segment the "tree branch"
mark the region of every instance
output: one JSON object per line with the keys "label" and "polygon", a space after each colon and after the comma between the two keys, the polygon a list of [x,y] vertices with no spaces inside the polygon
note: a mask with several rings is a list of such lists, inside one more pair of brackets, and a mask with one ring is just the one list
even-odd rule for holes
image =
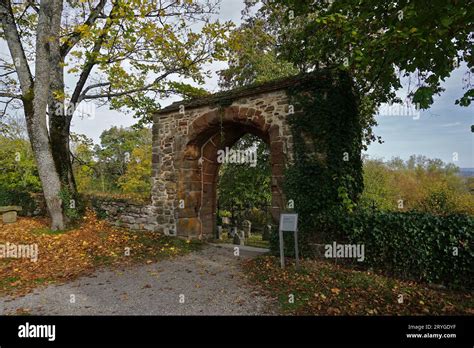
{"label": "tree branch", "polygon": [[[111,84],[107,83],[92,85],[85,89],[81,95],[78,101],[95,99],[106,98],[119,97],[124,95],[131,94],[144,91],[153,90],[155,89],[151,88],[164,79],[169,75],[179,71],[179,69],[174,69],[165,73],[157,78],[151,83],[142,87],[140,87],[124,91],[111,93],[105,93],[93,95],[87,95],[86,92],[93,88],[101,87],[100,85],[106,86]],[[169,91],[173,91],[171,90],[161,90],[164,92]]]}
{"label": "tree branch", "polygon": [[[64,43],[61,48],[61,54],[64,58],[74,46],[80,41],[83,36],[84,35],[80,32],[76,32],[78,31],[72,33],[71,37],[67,39]],[[100,0],[96,7],[92,11],[87,19],[83,24],[89,26],[95,23],[95,22],[99,17],[107,2],[107,0]]]}
{"label": "tree branch", "polygon": [[89,91],[92,89],[96,88],[103,87],[110,85],[110,83],[108,82],[104,83],[99,83],[91,85],[90,85],[84,89],[82,95],[84,95]]}
{"label": "tree branch", "polygon": [[0,74],[0,77],[4,77],[9,75],[12,74],[16,73],[16,70],[13,70],[2,74]]}
{"label": "tree branch", "polygon": [[0,116],[1,116],[5,115],[8,108],[10,104],[13,100],[15,100],[15,98],[13,98],[13,97],[8,100],[2,103],[6,104],[4,105],[6,106],[2,109],[4,110],[0,112]]}
{"label": "tree branch", "polygon": [[[75,106],[82,101],[81,96],[82,91],[93,68],[96,63],[95,56],[99,53],[103,43],[107,35],[107,30],[111,27],[112,23],[112,19],[114,11],[117,7],[115,3],[110,12],[109,17],[110,21],[107,21],[104,26],[100,35],[95,43],[90,57],[86,63],[81,73],[78,81],[73,92],[71,99],[71,105]],[[67,117],[72,118],[72,113]]]}
{"label": "tree branch", "polygon": [[10,0],[0,0],[0,7],[1,21],[4,33],[10,52],[10,54],[15,64],[23,96],[29,95],[33,87],[33,79],[25,53],[18,31],[18,29],[14,18]]}
{"label": "tree branch", "polygon": [[17,99],[22,99],[22,95],[20,95],[8,92],[0,92],[0,97],[10,98]]}
{"label": "tree branch", "polygon": [[33,8],[36,13],[39,13],[39,9],[38,7],[34,2],[34,0],[27,0],[27,4],[32,8]]}
{"label": "tree branch", "polygon": [[74,155],[75,154],[71,151],[69,151],[72,159],[72,163],[74,163],[74,161],[76,161],[81,165],[87,166],[88,167],[94,171],[97,176],[101,174],[99,172],[93,165],[89,165],[91,164],[85,162],[78,157]]}

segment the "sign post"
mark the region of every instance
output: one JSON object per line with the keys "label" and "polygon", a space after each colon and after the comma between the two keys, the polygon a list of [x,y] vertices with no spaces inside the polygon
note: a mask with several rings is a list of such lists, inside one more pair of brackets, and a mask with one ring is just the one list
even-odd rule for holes
{"label": "sign post", "polygon": [[294,233],[295,255],[296,264],[296,268],[299,269],[298,241],[297,230],[298,214],[294,213],[286,213],[280,215],[279,233],[280,251],[280,258],[281,268],[283,269],[285,268],[284,249],[284,244],[283,231],[292,232]]}
{"label": "sign post", "polygon": [[295,253],[295,255],[296,269],[299,270],[299,256],[298,239],[298,233],[297,229],[295,229],[294,234]]}
{"label": "sign post", "polygon": [[281,225],[280,223],[279,234],[280,252],[280,258],[281,268],[284,269],[285,267],[284,250],[283,233],[282,228],[281,230]]}

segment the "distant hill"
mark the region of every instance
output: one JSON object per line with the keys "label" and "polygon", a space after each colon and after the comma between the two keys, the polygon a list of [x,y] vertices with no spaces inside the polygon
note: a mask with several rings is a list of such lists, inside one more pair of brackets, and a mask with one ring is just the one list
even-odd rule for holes
{"label": "distant hill", "polygon": [[460,168],[459,170],[459,174],[464,177],[474,177],[474,168]]}

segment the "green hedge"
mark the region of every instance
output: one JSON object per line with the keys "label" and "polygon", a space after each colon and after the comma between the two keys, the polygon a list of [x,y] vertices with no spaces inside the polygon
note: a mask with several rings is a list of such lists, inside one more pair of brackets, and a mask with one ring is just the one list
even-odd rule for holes
{"label": "green hedge", "polygon": [[458,287],[474,288],[474,218],[467,215],[460,215],[440,216],[427,213],[413,212],[358,212],[339,219],[338,226],[350,244],[365,244],[365,265],[388,272],[397,276]]}
{"label": "green hedge", "polygon": [[[314,247],[311,252],[311,243],[331,244],[335,241],[339,243],[358,244],[363,244],[365,249],[365,258],[364,262],[351,261],[356,265],[367,269],[372,268],[397,277],[445,285],[454,288],[474,288],[474,217],[460,214],[444,216],[418,212],[383,212],[359,211],[354,213],[326,215],[320,215],[312,220],[314,228],[313,240],[306,240],[299,245],[304,257],[314,255]],[[286,233],[285,238],[285,255],[293,257],[293,238],[291,233]],[[273,233],[270,241],[272,252],[278,254],[278,233]]]}
{"label": "green hedge", "polygon": [[[460,214],[444,216],[418,212],[375,212],[363,210],[352,213],[325,215],[320,214],[311,220],[314,227],[313,239],[300,241],[300,248],[303,256],[314,256],[314,248],[310,243],[329,244],[336,243],[363,244],[365,249],[365,262],[360,262],[344,259],[344,262],[351,262],[355,265],[368,269],[372,268],[397,277],[445,285],[455,288],[460,287],[474,289],[474,217]],[[293,236],[288,232],[285,236],[285,255],[293,257]],[[278,233],[273,233],[271,237],[271,250],[278,255]]]}

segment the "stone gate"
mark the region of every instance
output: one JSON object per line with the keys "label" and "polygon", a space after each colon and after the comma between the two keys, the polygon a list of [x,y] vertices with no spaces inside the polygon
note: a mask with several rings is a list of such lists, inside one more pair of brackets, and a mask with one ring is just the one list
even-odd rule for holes
{"label": "stone gate", "polygon": [[222,92],[187,102],[177,102],[161,110],[154,115],[153,125],[152,192],[152,205],[159,228],[165,234],[191,238],[210,238],[216,227],[216,192],[219,164],[217,160],[217,151],[231,146],[246,133],[251,133],[259,137],[269,145],[271,162],[272,217],[276,220],[285,203],[282,187],[285,166],[292,162],[292,135],[286,118],[294,109],[289,103],[288,90],[306,79],[315,78],[310,75],[300,76],[271,82],[251,87]]}

